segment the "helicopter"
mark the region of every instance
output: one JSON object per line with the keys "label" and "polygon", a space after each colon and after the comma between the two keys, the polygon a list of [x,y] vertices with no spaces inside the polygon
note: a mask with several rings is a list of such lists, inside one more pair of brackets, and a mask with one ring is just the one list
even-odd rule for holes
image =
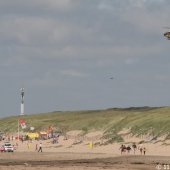
{"label": "helicopter", "polygon": [[[169,41],[170,39],[170,31],[166,32],[165,31],[164,35]],[[170,29],[170,27],[165,27],[166,29]]]}

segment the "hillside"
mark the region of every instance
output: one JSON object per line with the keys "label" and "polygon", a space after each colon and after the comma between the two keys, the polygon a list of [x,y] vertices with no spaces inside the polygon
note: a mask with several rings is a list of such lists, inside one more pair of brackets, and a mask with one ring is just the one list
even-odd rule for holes
{"label": "hillside", "polygon": [[[47,129],[50,124],[57,130],[64,132],[72,130],[82,130],[86,132],[94,130],[101,130],[105,132],[106,136],[116,134],[123,129],[130,129],[132,134],[138,135],[142,134],[151,133],[158,136],[165,134],[167,135],[167,138],[169,138],[170,126],[170,107],[161,107],[157,108],[147,107],[133,107],[131,108],[117,108],[102,110],[89,110],[85,111],[65,112],[54,112],[38,114],[29,115],[21,116],[16,116],[0,119],[0,130],[3,132],[17,132],[17,125],[18,119],[22,118],[26,121],[28,129],[24,131],[28,131],[31,126],[35,127],[36,130],[42,130]],[[119,136],[113,136],[116,138]]]}

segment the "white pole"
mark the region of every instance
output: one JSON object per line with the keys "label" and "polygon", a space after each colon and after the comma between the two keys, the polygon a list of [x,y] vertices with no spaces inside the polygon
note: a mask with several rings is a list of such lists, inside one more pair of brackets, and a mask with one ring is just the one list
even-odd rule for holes
{"label": "white pole", "polygon": [[21,90],[21,111],[20,115],[24,115],[24,88],[19,89]]}
{"label": "white pole", "polygon": [[19,118],[18,120],[18,143],[19,141]]}
{"label": "white pole", "polygon": [[24,103],[21,103],[21,114],[19,115],[24,115]]}

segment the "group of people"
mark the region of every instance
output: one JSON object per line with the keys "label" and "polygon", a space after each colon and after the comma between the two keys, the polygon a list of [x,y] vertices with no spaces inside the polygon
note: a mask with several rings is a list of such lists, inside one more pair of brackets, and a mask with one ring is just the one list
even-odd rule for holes
{"label": "group of people", "polygon": [[146,153],[146,148],[142,146],[139,146],[138,149],[139,149],[142,156],[142,154],[145,155]]}
{"label": "group of people", "polygon": [[[42,142],[38,143],[40,144],[36,143],[35,147],[35,151],[42,152],[43,152],[42,146]],[[58,143],[59,137],[59,135],[58,135],[54,137],[52,141],[53,145],[54,144]],[[32,148],[32,141],[30,142],[29,140],[27,144],[28,149]]]}
{"label": "group of people", "polygon": [[[134,154],[135,154],[137,149],[137,145],[135,143],[133,144],[130,146],[131,145],[126,146],[122,144],[120,148],[121,154],[122,156],[122,154],[127,152],[129,154],[132,149]],[[146,148],[142,146],[139,146],[138,149],[139,150],[141,155],[145,155],[146,153]]]}

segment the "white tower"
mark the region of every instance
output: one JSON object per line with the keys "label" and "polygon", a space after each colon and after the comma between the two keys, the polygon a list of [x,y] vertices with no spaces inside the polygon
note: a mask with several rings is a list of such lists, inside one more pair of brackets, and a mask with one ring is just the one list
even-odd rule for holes
{"label": "white tower", "polygon": [[21,93],[21,111],[20,115],[24,115],[24,88],[22,88],[20,89]]}

